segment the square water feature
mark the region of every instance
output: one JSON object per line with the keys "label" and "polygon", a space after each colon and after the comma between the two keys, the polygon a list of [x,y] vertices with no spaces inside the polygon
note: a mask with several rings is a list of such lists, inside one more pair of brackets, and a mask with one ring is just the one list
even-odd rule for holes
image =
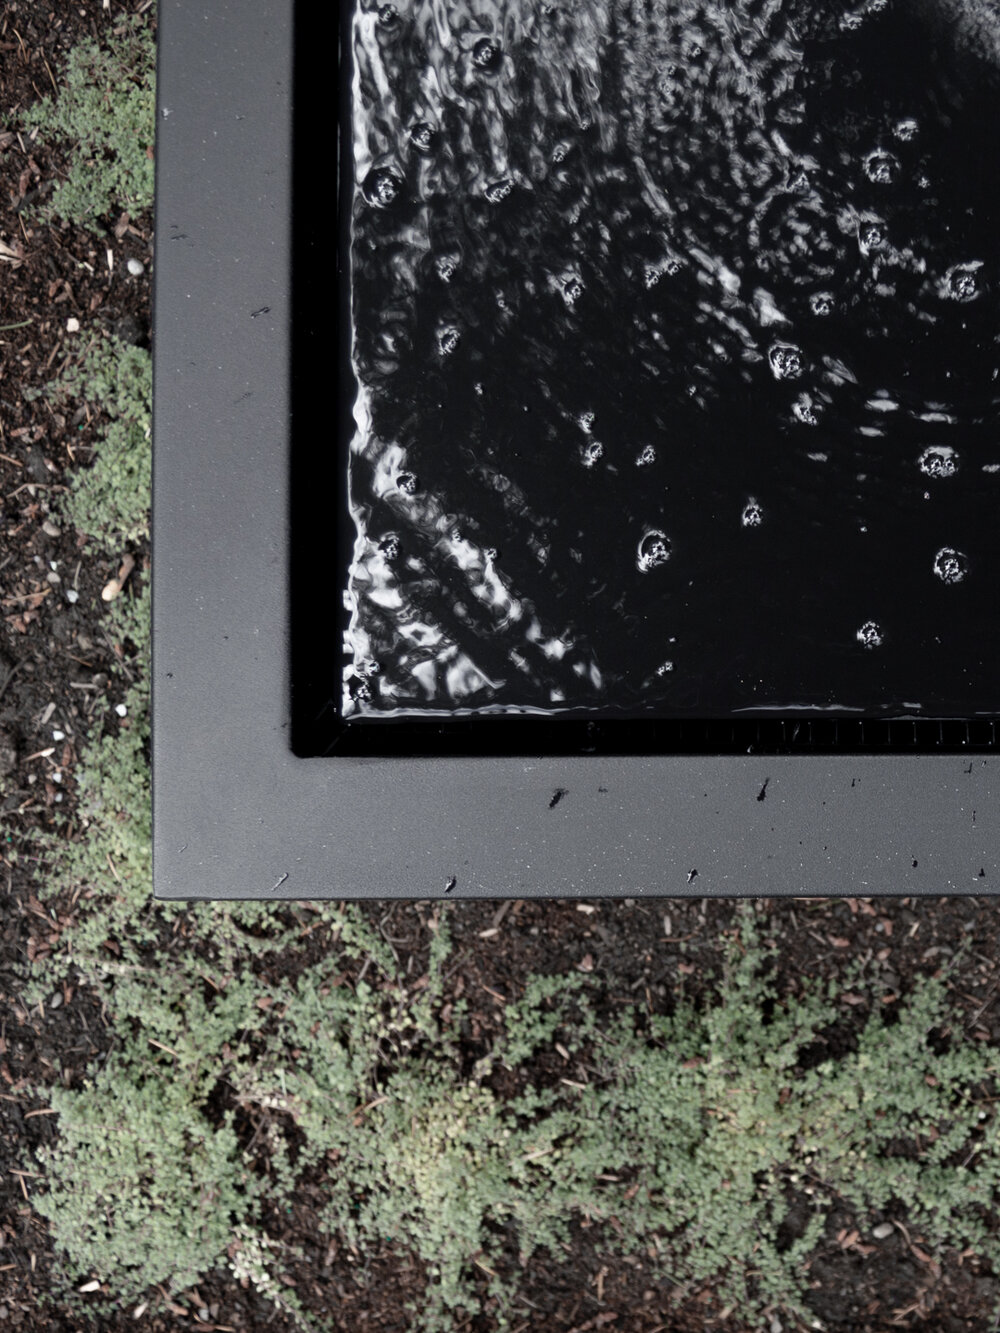
{"label": "square water feature", "polygon": [[346,586],[351,613],[341,712],[348,721],[502,714],[615,718],[992,716],[996,715],[1000,480],[997,100],[986,79],[940,51],[906,6],[870,5],[846,16],[843,5],[631,3],[589,0],[569,8],[499,0],[490,6],[356,5],[351,22],[353,180],[346,190],[356,388],[349,499],[358,534]]}
{"label": "square water feature", "polygon": [[[160,898],[992,893],[997,874],[1000,305],[996,123],[1000,37],[972,5],[914,0],[909,5],[589,0],[566,8],[524,0],[344,4],[337,26],[308,6],[252,0],[236,16],[161,0],[154,431],[153,793],[155,891]],[[331,238],[329,62],[340,38],[338,237]]]}

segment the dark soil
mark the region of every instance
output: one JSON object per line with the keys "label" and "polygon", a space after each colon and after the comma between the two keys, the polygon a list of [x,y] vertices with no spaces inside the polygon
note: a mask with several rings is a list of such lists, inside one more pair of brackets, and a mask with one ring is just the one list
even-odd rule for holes
{"label": "dark soil", "polygon": [[[118,661],[128,666],[130,651],[105,633],[101,592],[128,553],[137,562],[124,596],[149,576],[149,545],[106,556],[73,531],[44,532],[50,495],[90,459],[99,417],[63,416],[23,390],[45,386],[57,361],[99,325],[143,346],[149,346],[152,215],[109,217],[103,238],[71,226],[42,227],[25,221],[24,208],[44,199],[66,166],[57,154],[4,135],[0,139],[0,240],[21,258],[0,264],[0,325],[30,324],[0,333],[0,892],[4,900],[0,932],[0,1327],[32,1333],[198,1329],[290,1331],[294,1326],[249,1289],[217,1273],[171,1303],[168,1312],[82,1322],[78,1314],[42,1307],[56,1262],[47,1224],[30,1207],[33,1182],[10,1169],[58,1132],[53,1120],[22,1091],[30,1084],[76,1086],[108,1055],[114,1038],[100,999],[87,985],[66,985],[60,1005],[28,1010],[19,997],[31,962],[44,961],[75,908],[68,892],[42,908],[28,878],[33,831],[53,828],[61,806],[69,839],[77,836],[76,745]],[[518,994],[529,974],[585,969],[600,980],[608,1014],[626,1002],[664,1011],[680,975],[692,993],[708,998],[721,965],[722,934],[734,918],[732,901],[455,903],[451,917],[455,947],[444,999],[466,998],[470,1008],[466,1045],[469,1065],[487,1050],[508,999]],[[966,971],[954,997],[975,1039],[1000,1043],[998,924],[991,899],[789,899],[767,903],[769,934],[780,948],[780,986],[793,993],[804,977],[840,974],[844,959],[867,955],[884,984],[883,1005],[904,999],[917,975],[931,971],[964,941],[971,945]],[[1000,1282],[970,1255],[951,1254],[938,1266],[921,1257],[919,1230],[903,1225],[873,1249],[851,1242],[852,1217],[833,1217],[809,1271],[812,1307],[829,1330],[987,1333]],[[688,1291],[681,1302],[646,1270],[642,1257],[616,1258],[598,1229],[580,1225],[567,1252],[536,1255],[522,1275],[519,1330],[752,1333],[737,1310],[723,1316],[711,1287]],[[421,1261],[385,1242],[363,1253],[320,1239],[317,1218],[332,1181],[320,1174],[296,1193],[293,1207],[268,1219],[269,1234],[303,1252],[283,1270],[306,1311],[337,1333],[402,1333],[410,1326],[405,1307],[425,1288]],[[72,46],[108,24],[99,0],[9,0],[0,10],[0,104],[8,114],[48,93]],[[395,950],[404,973],[426,968],[431,903],[394,903],[366,908]],[[279,964],[286,979],[311,965],[329,945],[314,929]],[[841,1055],[867,1016],[862,1005],[849,1008],[819,1058]],[[484,1286],[480,1311],[465,1322],[466,1333],[486,1333],[496,1327]],[[111,0],[111,18],[148,7],[139,0]],[[126,275],[130,256],[147,265],[140,279]],[[53,727],[67,738],[49,755]],[[58,561],[59,585],[47,581],[51,561]],[[248,1145],[256,1131],[248,1120],[241,1128]],[[80,320],[80,333],[66,331],[70,317]],[[274,960],[255,965],[265,977]]]}

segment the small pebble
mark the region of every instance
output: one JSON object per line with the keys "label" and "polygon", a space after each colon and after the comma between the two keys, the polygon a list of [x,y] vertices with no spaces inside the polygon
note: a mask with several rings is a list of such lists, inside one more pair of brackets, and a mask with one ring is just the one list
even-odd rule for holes
{"label": "small pebble", "polygon": [[61,730],[57,729],[52,731],[52,739],[58,741],[65,739],[65,733]]}
{"label": "small pebble", "polygon": [[57,537],[61,535],[61,530],[52,520],[48,519],[42,524],[42,531],[47,535],[51,537]]}
{"label": "small pebble", "polygon": [[119,704],[115,706],[115,711],[118,715],[120,717],[124,718],[127,714],[127,707],[123,704]]}
{"label": "small pebble", "polygon": [[77,591],[72,589],[68,589],[65,594],[68,602],[73,603],[77,603],[79,595]]}
{"label": "small pebble", "polygon": [[55,992],[49,1000],[49,1009],[59,1008],[63,1001],[63,997],[61,992]]}
{"label": "small pebble", "polygon": [[889,1222],[884,1222],[874,1227],[872,1233],[873,1237],[877,1240],[883,1240],[892,1235],[894,1228],[893,1224]]}
{"label": "small pebble", "polygon": [[129,258],[127,262],[127,268],[129,273],[133,276],[141,276],[144,272],[144,266],[141,261],[135,258]]}
{"label": "small pebble", "polygon": [[71,333],[77,332],[80,328],[80,321],[74,317],[72,317],[67,320],[66,327],[67,331]]}

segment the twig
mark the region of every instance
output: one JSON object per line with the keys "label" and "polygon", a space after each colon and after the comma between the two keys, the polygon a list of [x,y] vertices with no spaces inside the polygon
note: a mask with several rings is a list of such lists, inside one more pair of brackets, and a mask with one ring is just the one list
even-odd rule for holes
{"label": "twig", "polygon": [[[966,1026],[968,1030],[975,1026],[982,1015],[992,1002],[998,987],[1000,984],[1000,978],[991,986],[986,999],[978,1011]],[[0,691],[1,696],[3,691]]]}
{"label": "twig", "polygon": [[59,88],[55,80],[48,62],[43,53],[42,55],[43,62],[57,96],[59,95]]}
{"label": "twig", "polygon": [[8,673],[0,689],[0,700],[3,696],[10,683],[20,667],[20,663],[16,662]]}
{"label": "twig", "polygon": [[183,1058],[175,1050],[161,1043],[150,1037],[147,1037],[147,1041],[153,1046],[170,1054],[178,1059]]}

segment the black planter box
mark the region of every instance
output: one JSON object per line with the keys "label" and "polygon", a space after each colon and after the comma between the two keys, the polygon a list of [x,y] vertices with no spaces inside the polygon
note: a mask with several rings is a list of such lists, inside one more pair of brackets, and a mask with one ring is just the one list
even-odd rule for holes
{"label": "black planter box", "polygon": [[[814,707],[715,712],[607,708],[491,715],[485,710],[358,719],[337,695],[349,618],[342,602],[357,533],[348,515],[347,458],[357,387],[349,354],[348,268],[354,195],[349,5],[341,15],[340,223],[334,238],[327,190],[337,157],[330,62],[337,38],[335,10],[324,18],[290,0],[243,0],[239,6],[160,0],[154,352],[153,631],[153,888],[157,899],[992,894],[1000,887],[996,706],[935,718],[874,706],[870,714],[821,713]],[[336,420],[332,411],[335,361],[339,378]]]}

